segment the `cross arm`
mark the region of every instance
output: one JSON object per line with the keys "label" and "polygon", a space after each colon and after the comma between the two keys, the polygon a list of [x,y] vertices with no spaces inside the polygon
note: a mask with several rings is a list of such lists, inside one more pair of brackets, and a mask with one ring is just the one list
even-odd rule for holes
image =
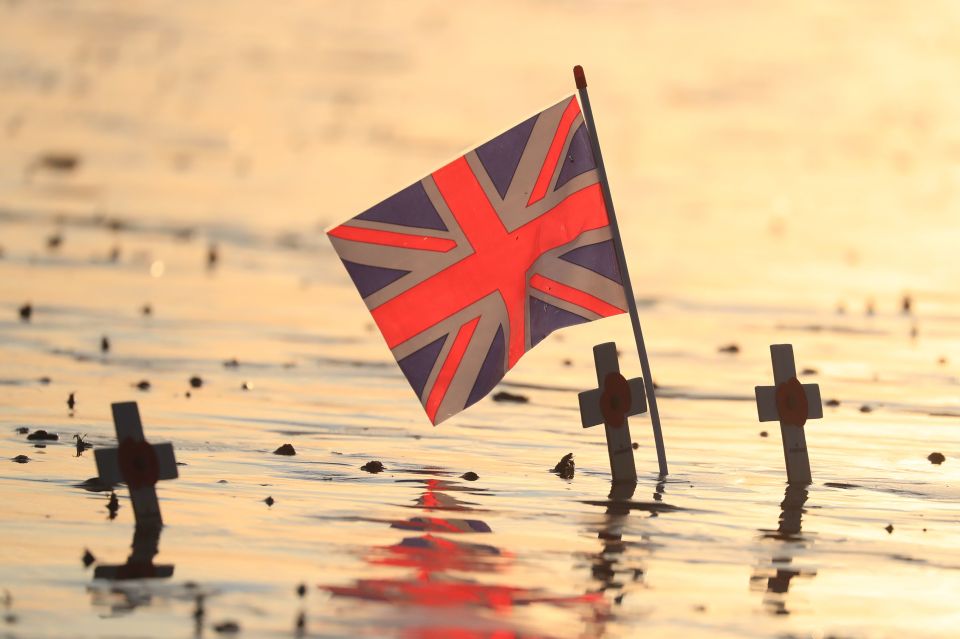
{"label": "cross arm", "polygon": [[[604,423],[604,419],[601,412],[600,401],[603,389],[600,388],[582,392],[578,395],[582,425],[584,429]],[[642,377],[628,380],[631,397],[631,408],[627,416],[631,416],[643,413],[647,411],[645,389]]]}
{"label": "cross arm", "polygon": [[[755,386],[755,392],[759,421],[763,422],[780,420],[779,413],[777,407],[775,386]],[[819,386],[815,384],[802,384],[807,401],[809,419],[818,419],[823,417],[822,405]]]}

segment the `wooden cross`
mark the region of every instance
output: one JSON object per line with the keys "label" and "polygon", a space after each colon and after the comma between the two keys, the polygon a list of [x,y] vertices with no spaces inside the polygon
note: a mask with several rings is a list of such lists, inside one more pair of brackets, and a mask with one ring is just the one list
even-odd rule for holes
{"label": "wooden cross", "polygon": [[642,378],[627,380],[620,374],[616,346],[613,342],[595,345],[593,350],[599,388],[579,393],[579,402],[583,428],[604,424],[613,483],[629,482],[636,483],[637,479],[628,421],[627,417],[646,412],[646,397]]}
{"label": "wooden cross", "polygon": [[174,570],[174,565],[157,565],[153,563],[153,559],[158,553],[159,538],[161,530],[160,526],[146,526],[136,525],[134,534],[131,553],[124,565],[100,565],[95,568],[94,579],[124,580],[129,579],[164,578],[172,577]]}
{"label": "wooden cross", "polygon": [[112,403],[113,416],[119,447],[114,449],[98,449],[94,450],[100,481],[108,485],[124,482],[128,486],[138,526],[159,527],[163,525],[155,487],[157,481],[178,478],[178,472],[172,444],[168,443],[153,445],[145,440],[141,420],[136,402]]}
{"label": "wooden cross", "polygon": [[820,419],[823,415],[819,386],[815,384],[801,384],[797,379],[792,345],[788,344],[770,345],[775,386],[756,386],[755,391],[759,421],[780,421],[782,440],[789,483],[809,484],[812,480],[804,430],[807,419]]}

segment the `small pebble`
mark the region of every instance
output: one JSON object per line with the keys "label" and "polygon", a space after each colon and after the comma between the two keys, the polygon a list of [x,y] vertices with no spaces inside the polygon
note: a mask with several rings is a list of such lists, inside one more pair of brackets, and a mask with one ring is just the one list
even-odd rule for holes
{"label": "small pebble", "polygon": [[22,427],[18,427],[14,430],[18,434],[25,434],[29,433],[29,428],[24,426]]}
{"label": "small pebble", "polygon": [[894,528],[892,524],[888,524],[885,528],[885,530],[889,533],[887,534],[892,534]]}
{"label": "small pebble", "polygon": [[566,367],[570,367],[573,363],[571,359],[567,358],[569,359],[566,359],[562,360],[562,365]]}
{"label": "small pebble", "polygon": [[369,473],[377,473],[382,472],[385,468],[382,462],[378,461],[370,461],[361,466],[361,469]]}
{"label": "small pebble", "polygon": [[75,393],[71,392],[68,397],[67,402],[66,402],[68,407],[71,411],[74,410],[76,404]]}
{"label": "small pebble", "polygon": [[24,455],[21,454],[11,459],[16,463],[24,464],[27,463],[31,460],[28,456]]}
{"label": "small pebble", "polygon": [[62,235],[58,233],[48,236],[47,241],[47,248],[51,250],[56,250],[62,245],[63,239]]}
{"label": "small pebble", "polygon": [[190,378],[189,383],[192,388],[201,388],[203,385],[203,379],[198,376],[194,376]]}
{"label": "small pebble", "polygon": [[115,492],[111,492],[108,502],[106,507],[110,514],[111,519],[115,518],[120,506],[118,498]]}
{"label": "small pebble", "polygon": [[229,483],[228,480],[222,479],[221,479],[216,482],[220,484],[225,484]]}
{"label": "small pebble", "polygon": [[573,479],[575,472],[575,463],[573,457],[573,453],[572,452],[563,456],[551,472],[557,473],[561,478],[568,479]]}
{"label": "small pebble", "polygon": [[142,380],[135,384],[136,388],[141,391],[149,391],[151,387],[151,383],[147,380]]}
{"label": "small pebble", "polygon": [[873,411],[873,408],[870,406],[865,404],[860,407],[859,410],[862,413],[869,413]]}
{"label": "small pebble", "polygon": [[832,407],[837,407],[840,405],[840,401],[836,399],[830,399],[825,402],[825,406]]}
{"label": "small pebble", "polygon": [[740,348],[737,344],[731,343],[731,344],[724,346],[718,348],[718,352],[732,354],[736,354],[740,352]]}
{"label": "small pebble", "polygon": [[275,502],[274,498],[271,497],[273,496],[268,496],[268,497],[264,499],[264,502],[269,506],[267,507],[271,507]]}
{"label": "small pebble", "polygon": [[253,384],[248,382],[243,382],[241,385],[241,390],[245,391],[252,390],[253,388]]}
{"label": "small pebble", "polygon": [[307,587],[305,583],[302,583],[297,586],[296,592],[299,597],[302,598],[304,597],[307,591]]}
{"label": "small pebble", "polygon": [[208,246],[207,257],[207,268],[210,269],[214,268],[216,266],[219,259],[219,255],[218,248],[216,244],[211,244]]}
{"label": "small pebble", "polygon": [[48,376],[45,376],[38,378],[37,382],[43,385],[49,385],[52,381],[50,377]]}
{"label": "small pebble", "polygon": [[88,567],[93,564],[96,560],[93,554],[88,550],[90,549],[85,549],[82,559],[84,567]]}
{"label": "small pebble", "polygon": [[635,442],[633,442],[632,445],[633,450],[638,450],[639,448],[639,443]]}
{"label": "small pebble", "polygon": [[510,393],[506,391],[499,391],[492,396],[493,401],[500,402],[527,403],[530,399],[523,395]]}
{"label": "small pebble", "polygon": [[81,162],[80,156],[68,153],[50,152],[52,153],[46,153],[38,157],[35,161],[36,165],[41,168],[53,171],[62,172],[70,172],[77,169]]}
{"label": "small pebble", "polygon": [[478,474],[472,471],[468,471],[459,477],[467,481],[475,481],[479,479]]}
{"label": "small pebble", "polygon": [[32,433],[27,436],[27,439],[33,441],[59,441],[59,435],[55,433],[49,433],[42,429],[38,429]]}
{"label": "small pebble", "polygon": [[905,294],[902,299],[902,312],[905,314],[910,314],[912,311],[912,300],[911,295]]}
{"label": "small pebble", "polygon": [[33,309],[31,303],[27,303],[19,308],[19,315],[22,321],[29,322],[32,316]]}
{"label": "small pebble", "polygon": [[818,370],[814,368],[808,368],[803,368],[801,372],[802,375],[818,375]]}
{"label": "small pebble", "polygon": [[141,307],[141,314],[145,316],[151,316],[153,312],[152,306],[150,304],[146,304]]}
{"label": "small pebble", "polygon": [[100,349],[102,353],[106,353],[110,351],[110,339],[106,336],[101,337]]}
{"label": "small pebble", "polygon": [[933,464],[938,465],[942,464],[945,460],[945,456],[941,453],[937,452],[933,452],[926,458]]}
{"label": "small pebble", "polygon": [[762,438],[766,438],[769,436],[767,430],[766,432],[765,430],[760,432],[760,437]]}
{"label": "small pebble", "polygon": [[189,399],[189,398],[193,397],[192,396],[190,391],[186,391],[184,394],[185,397]]}
{"label": "small pebble", "polygon": [[293,456],[297,454],[294,448],[291,444],[287,443],[277,448],[273,453],[274,455]]}
{"label": "small pebble", "polygon": [[35,446],[33,447],[42,449],[46,448],[46,444],[38,443],[33,445]]}
{"label": "small pebble", "polygon": [[227,621],[214,625],[213,628],[217,633],[224,634],[237,634],[240,630],[240,626],[238,623],[231,621]]}

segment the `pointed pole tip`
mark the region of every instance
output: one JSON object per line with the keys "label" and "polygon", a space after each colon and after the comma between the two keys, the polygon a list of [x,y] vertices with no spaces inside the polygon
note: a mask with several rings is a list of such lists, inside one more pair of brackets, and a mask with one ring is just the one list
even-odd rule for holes
{"label": "pointed pole tip", "polygon": [[587,84],[584,71],[582,65],[576,65],[573,70],[577,89],[580,90],[587,88]]}

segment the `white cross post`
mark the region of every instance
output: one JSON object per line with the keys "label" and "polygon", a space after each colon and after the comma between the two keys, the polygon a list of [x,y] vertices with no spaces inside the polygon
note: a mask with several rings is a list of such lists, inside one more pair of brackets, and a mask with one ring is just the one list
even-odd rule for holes
{"label": "white cross post", "polygon": [[113,416],[119,447],[114,449],[98,449],[94,450],[100,481],[111,486],[124,481],[129,489],[137,525],[147,527],[161,527],[163,523],[155,487],[158,480],[174,479],[179,477],[172,444],[168,443],[152,445],[145,440],[141,420],[136,402],[112,403]]}
{"label": "white cross post", "polygon": [[627,380],[620,374],[616,346],[613,342],[595,345],[593,349],[598,383],[598,388],[578,393],[583,428],[604,424],[613,483],[636,483],[637,478],[628,420],[629,416],[646,413],[646,397],[642,378]]}
{"label": "white cross post", "polygon": [[823,415],[819,386],[815,384],[801,384],[797,379],[792,345],[788,344],[770,345],[775,386],[756,386],[755,393],[760,422],[776,421],[780,423],[788,480],[789,484],[808,484],[812,481],[804,428],[807,419],[820,419]]}

